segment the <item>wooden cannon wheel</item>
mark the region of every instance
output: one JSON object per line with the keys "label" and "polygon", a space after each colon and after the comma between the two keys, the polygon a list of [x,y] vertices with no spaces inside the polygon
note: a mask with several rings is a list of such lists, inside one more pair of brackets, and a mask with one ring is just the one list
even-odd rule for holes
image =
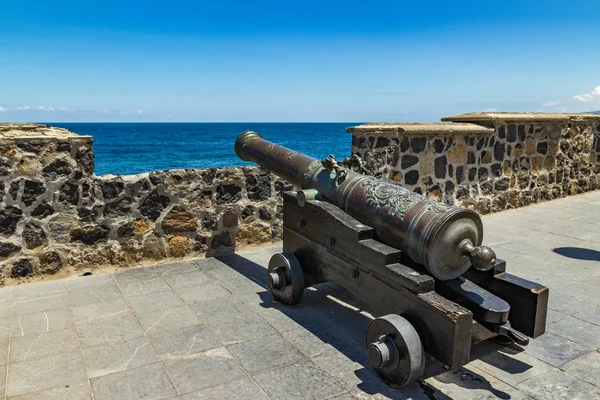
{"label": "wooden cannon wheel", "polygon": [[290,252],[276,254],[272,256],[269,262],[267,277],[267,285],[275,299],[287,305],[295,305],[301,300],[304,290],[304,277],[301,265],[297,258]]}
{"label": "wooden cannon wheel", "polygon": [[369,361],[381,379],[393,387],[402,387],[414,381],[423,374],[425,366],[425,354],[418,334],[412,325],[404,318],[394,313],[372,320],[366,329],[365,343]]}

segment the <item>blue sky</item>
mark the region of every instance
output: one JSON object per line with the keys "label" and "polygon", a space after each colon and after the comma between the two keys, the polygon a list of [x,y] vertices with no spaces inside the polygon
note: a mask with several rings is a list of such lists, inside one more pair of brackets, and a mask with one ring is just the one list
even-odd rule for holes
{"label": "blue sky", "polygon": [[558,111],[575,112],[600,109],[600,2],[595,0],[547,1],[325,1],[125,1],[27,1],[0,1],[0,121],[435,121],[447,114],[488,110],[511,111]]}

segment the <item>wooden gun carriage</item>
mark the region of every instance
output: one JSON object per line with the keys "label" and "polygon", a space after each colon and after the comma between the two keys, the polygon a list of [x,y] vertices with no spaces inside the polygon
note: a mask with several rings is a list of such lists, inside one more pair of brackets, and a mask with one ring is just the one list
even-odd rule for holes
{"label": "wooden gun carriage", "polygon": [[[447,206],[439,206],[420,196],[408,194],[400,186],[358,175],[338,165],[332,158],[318,161],[266,141],[254,132],[244,132],[236,142],[236,152],[242,159],[254,161],[304,189],[283,194],[283,252],[272,257],[268,269],[267,283],[274,297],[285,304],[294,305],[301,300],[304,288],[323,282],[335,282],[356,296],[376,318],[366,327],[365,345],[369,360],[378,375],[391,386],[402,387],[421,376],[425,367],[425,351],[452,369],[470,362],[471,344],[499,336],[510,342],[526,345],[529,337],[534,338],[544,333],[548,298],[548,288],[507,273],[505,262],[496,258],[491,249],[481,246],[481,224],[478,216]],[[367,191],[374,188],[378,201],[384,198],[390,202],[373,202]],[[403,232],[394,231],[399,223],[407,234],[399,240],[397,236]],[[357,212],[352,202],[360,205]],[[400,201],[405,207],[397,208]]]}

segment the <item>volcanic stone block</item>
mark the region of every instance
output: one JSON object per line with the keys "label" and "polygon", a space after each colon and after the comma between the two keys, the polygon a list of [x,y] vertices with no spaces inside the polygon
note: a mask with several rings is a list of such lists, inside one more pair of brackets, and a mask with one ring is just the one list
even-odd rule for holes
{"label": "volcanic stone block", "polygon": [[63,264],[59,254],[55,251],[49,251],[39,255],[40,263],[40,272],[47,274],[54,274],[59,271]]}
{"label": "volcanic stone block", "polygon": [[27,206],[29,206],[35,202],[39,196],[45,193],[46,189],[45,185],[41,182],[38,181],[26,180],[24,184],[24,188],[22,198],[23,203]]}
{"label": "volcanic stone block", "polygon": [[[218,205],[228,204],[238,202],[241,198],[241,193],[242,189],[240,185],[236,184],[221,184],[217,186],[215,196],[215,200]],[[251,197],[251,191],[247,194]],[[262,196],[259,189],[259,196]]]}
{"label": "volcanic stone block", "polygon": [[104,199],[113,199],[119,196],[123,192],[124,188],[124,183],[121,181],[106,181],[101,183],[101,190],[103,194]]}
{"label": "volcanic stone block", "polygon": [[13,200],[15,201],[17,200],[21,182],[22,182],[22,179],[18,179],[11,182],[9,192]]}
{"label": "volcanic stone block", "polygon": [[31,223],[27,223],[24,228],[22,234],[23,239],[27,248],[31,249],[39,247],[48,243],[47,236],[42,227]]}
{"label": "volcanic stone block", "polygon": [[90,225],[92,226],[78,227],[70,231],[70,242],[80,242],[88,245],[92,245],[97,243],[106,242],[107,238],[108,238],[109,228],[101,225]]}
{"label": "volcanic stone block", "polygon": [[77,162],[83,169],[87,174],[92,174],[94,169],[94,154],[92,150],[86,148],[80,148],[77,152],[75,157]]}
{"label": "volcanic stone block", "polygon": [[3,234],[11,235],[15,232],[17,225],[22,218],[23,212],[18,208],[13,206],[9,206],[0,211],[0,233]]}
{"label": "volcanic stone block", "polygon": [[247,195],[250,200],[259,201],[263,201],[269,199],[271,195],[270,174],[262,174],[258,175],[246,175],[246,185]]}
{"label": "volcanic stone block", "polygon": [[265,207],[261,207],[259,210],[259,218],[264,221],[270,221],[272,218],[272,213]]}
{"label": "volcanic stone block", "polygon": [[161,214],[164,209],[170,204],[170,200],[167,196],[159,195],[156,191],[152,191],[147,197],[139,208],[140,213],[151,220],[156,221]]}
{"label": "volcanic stone block", "polygon": [[444,179],[446,177],[447,169],[447,157],[445,156],[439,156],[441,157],[436,157],[434,164],[435,174],[436,178],[440,179]]}
{"label": "volcanic stone block", "polygon": [[70,152],[71,148],[71,146],[69,142],[58,142],[56,146],[56,151],[59,152]]}
{"label": "volcanic stone block", "polygon": [[201,224],[204,229],[207,230],[212,230],[216,228],[217,226],[217,219],[215,215],[211,213],[207,213],[202,220]]}
{"label": "volcanic stone block", "polygon": [[405,176],[405,183],[408,185],[414,185],[418,183],[419,177],[419,171],[415,170],[410,170],[412,171],[408,171]]}
{"label": "volcanic stone block", "polygon": [[426,146],[427,141],[425,138],[421,137],[416,137],[418,138],[411,138],[410,140],[410,144],[413,152],[416,153],[420,153],[424,151]]}
{"label": "volcanic stone block", "polygon": [[27,152],[35,153],[36,154],[40,152],[43,148],[44,147],[44,143],[38,142],[24,141],[17,144],[17,146],[21,149]]}
{"label": "volcanic stone block", "polygon": [[15,253],[21,250],[21,246],[18,245],[11,242],[6,242],[2,241],[1,243],[0,241],[0,257],[8,257],[14,253]]}
{"label": "volcanic stone block", "polygon": [[68,162],[62,159],[57,159],[53,161],[43,169],[43,175],[51,179],[55,179],[60,176],[68,176],[72,171],[72,169]]}
{"label": "volcanic stone block", "polygon": [[111,203],[106,203],[104,210],[104,216],[106,217],[113,218],[118,217],[125,216],[130,214],[133,201],[134,200],[130,198],[126,197],[122,199]]}
{"label": "volcanic stone block", "polygon": [[60,202],[72,205],[77,205],[79,200],[79,196],[78,185],[73,182],[66,182],[59,188],[59,194],[58,199]]}
{"label": "volcanic stone block", "polygon": [[403,155],[402,158],[401,163],[401,167],[402,169],[406,169],[411,167],[419,162],[419,158],[415,156],[409,155]]}
{"label": "volcanic stone block", "polygon": [[242,219],[242,221],[247,221],[249,218],[254,217],[256,209],[255,207],[251,205],[247,205],[242,211],[241,215]]}
{"label": "volcanic stone block", "polygon": [[24,258],[18,260],[12,264],[11,273],[11,277],[16,278],[20,277],[24,277],[33,275],[33,267],[31,263],[28,259]]}

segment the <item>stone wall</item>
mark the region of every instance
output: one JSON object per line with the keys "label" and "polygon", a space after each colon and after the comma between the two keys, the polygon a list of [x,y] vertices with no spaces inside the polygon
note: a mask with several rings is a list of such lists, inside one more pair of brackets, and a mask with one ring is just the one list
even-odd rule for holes
{"label": "stone wall", "polygon": [[[281,192],[292,189],[290,185],[258,167],[159,171],[130,176],[95,176],[92,138],[48,126],[0,124],[0,285],[7,278],[21,278],[38,274],[53,274],[63,269],[83,270],[106,264],[129,265],[145,260],[231,252],[242,246],[281,239]],[[369,124],[348,128],[352,134],[353,154],[349,161],[353,169],[389,179],[437,200],[487,213],[596,189],[600,186],[600,115],[476,113],[444,118],[440,124]]]}
{"label": "stone wall", "polygon": [[281,238],[281,192],[292,187],[257,167],[162,171],[129,176],[95,176],[91,137],[76,135],[63,129],[37,125],[6,125],[0,125],[0,259],[1,283],[7,278],[19,278],[39,274],[53,274],[64,268],[84,269],[107,264],[123,265],[136,263],[145,258],[150,259],[231,252],[241,245],[267,242]]}
{"label": "stone wall", "polygon": [[472,113],[443,118],[444,123],[432,124],[367,124],[346,129],[353,135],[353,169],[387,178],[436,200],[473,209],[484,214],[597,189],[600,185],[600,116],[585,114],[487,113]]}

